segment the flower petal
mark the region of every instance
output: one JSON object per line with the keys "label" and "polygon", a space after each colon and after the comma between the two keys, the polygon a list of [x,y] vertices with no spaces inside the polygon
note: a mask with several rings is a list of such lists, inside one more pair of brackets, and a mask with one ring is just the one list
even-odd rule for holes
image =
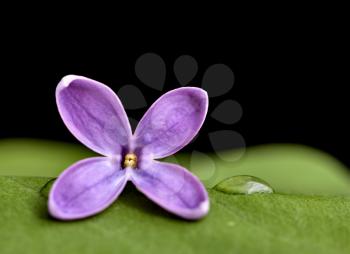
{"label": "flower petal", "polygon": [[58,85],[56,91],[56,98],[58,109],[63,120],[67,127],[75,137],[92,150],[106,156],[111,155],[120,154],[123,147],[128,146],[129,139],[131,135],[131,128],[125,111],[118,97],[110,88],[99,82],[81,76],[69,75],[64,77]]}
{"label": "flower petal", "polygon": [[55,182],[50,192],[48,204],[50,213],[53,217],[64,220],[81,219],[98,213],[106,208],[115,201],[123,189],[127,181],[126,170],[120,170],[120,160],[112,160],[111,158],[99,157],[82,160],[71,166],[61,174]]}
{"label": "flower petal", "polygon": [[131,180],[135,185],[137,189],[143,193],[150,199],[168,211],[181,217],[187,219],[198,219],[206,215],[209,210],[209,200],[206,190],[200,181],[188,171],[180,166],[175,164],[154,161],[145,166],[145,168],[133,170],[131,172]]}
{"label": "flower petal", "polygon": [[195,136],[197,134],[203,123],[208,109],[208,97],[206,92],[200,88],[190,87],[186,87],[173,90],[165,94],[156,101],[146,113],[138,125],[134,136],[135,142],[135,146],[144,148],[148,153],[152,154],[154,159],[163,158],[173,154],[189,143]]}

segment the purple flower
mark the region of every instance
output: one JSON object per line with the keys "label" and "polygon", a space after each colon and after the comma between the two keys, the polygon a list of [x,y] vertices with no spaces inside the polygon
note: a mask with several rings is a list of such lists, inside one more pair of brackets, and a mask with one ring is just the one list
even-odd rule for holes
{"label": "purple flower", "polygon": [[203,124],[208,108],[208,97],[206,92],[200,88],[186,87],[173,90],[165,94],[156,101],[144,115],[133,134],[125,111],[118,97],[110,88],[99,82],[80,76],[69,75],[63,78],[56,88],[56,98],[59,111],[64,122],[73,135],[85,145],[94,151],[104,156],[85,159],[78,162],[71,166],[62,173],[55,182],[49,196],[48,206],[50,214],[56,218],[64,220],[71,220],[84,218],[98,213],[110,206],[117,198],[129,180],[135,185],[137,189],[164,209],[185,219],[198,219],[206,215],[209,210],[209,199],[205,188],[197,178],[181,166],[156,160],[174,154],[190,142],[195,136]]}

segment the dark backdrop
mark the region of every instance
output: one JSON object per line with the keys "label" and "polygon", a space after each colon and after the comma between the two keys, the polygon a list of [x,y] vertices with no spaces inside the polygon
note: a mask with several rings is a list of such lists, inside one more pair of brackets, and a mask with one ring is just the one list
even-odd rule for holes
{"label": "dark backdrop", "polygon": [[[233,88],[222,97],[211,101],[211,109],[222,100],[231,98],[237,100],[243,107],[243,117],[239,122],[229,127],[214,121],[207,121],[203,133],[223,129],[232,129],[242,134],[248,146],[259,144],[280,142],[299,143],[323,149],[350,165],[347,145],[349,141],[347,111],[349,105],[345,82],[339,78],[344,70],[336,59],[337,53],[337,43],[328,43],[329,36],[336,40],[336,35],[325,33],[321,24],[313,26],[302,24],[284,24],[280,26],[275,22],[273,26],[258,23],[240,30],[229,26],[224,30],[217,29],[212,33],[204,33],[180,34],[175,29],[166,35],[161,32],[149,34],[138,31],[120,31],[119,27],[112,31],[100,30],[97,34],[89,30],[59,30],[35,29],[31,27],[11,28],[3,34],[1,54],[2,68],[1,72],[0,109],[1,118],[0,138],[15,137],[32,137],[76,142],[64,126],[57,112],[54,95],[55,88],[61,77],[67,74],[75,74],[84,75],[110,85],[115,91],[123,84],[135,84],[141,88],[149,104],[162,94],[142,85],[135,75],[134,66],[136,60],[142,53],[153,52],[162,56],[169,69],[166,84],[166,90],[176,87],[177,83],[171,72],[174,59],[183,54],[189,54],[198,60],[199,72],[193,83],[199,83],[205,69],[214,63],[224,63],[233,70],[236,80]],[[212,150],[207,139],[201,137],[197,144],[204,151]],[[143,110],[128,112],[136,118],[142,116]]]}

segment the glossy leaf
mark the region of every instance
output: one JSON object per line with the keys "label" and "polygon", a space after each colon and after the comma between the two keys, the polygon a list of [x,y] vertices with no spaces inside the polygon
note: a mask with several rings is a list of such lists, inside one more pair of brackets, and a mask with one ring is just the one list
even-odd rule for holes
{"label": "glossy leaf", "polygon": [[126,190],[114,204],[102,213],[87,220],[68,222],[57,221],[49,217],[47,211],[47,199],[40,194],[40,190],[49,178],[10,177],[1,176],[0,181],[0,216],[1,220],[0,239],[0,253],[25,253],[30,254],[63,253],[67,254],[86,253],[138,253],[142,252],[153,253],[244,253],[248,254],[265,253],[276,253],[296,254],[311,253],[326,254],[333,253],[338,254],[350,252],[349,238],[350,232],[349,216],[350,212],[350,198],[342,197],[327,197],[272,194],[268,195],[229,195],[213,190],[208,190],[211,201],[211,210],[208,216],[202,220],[194,222],[180,219],[167,213],[134,189],[133,185],[128,185]]}

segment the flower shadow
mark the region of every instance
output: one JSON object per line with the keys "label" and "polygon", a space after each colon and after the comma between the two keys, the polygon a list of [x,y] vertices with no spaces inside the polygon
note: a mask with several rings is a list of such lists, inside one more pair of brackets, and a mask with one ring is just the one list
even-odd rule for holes
{"label": "flower shadow", "polygon": [[[93,216],[97,218],[105,215],[113,211],[113,206],[123,206],[130,210],[149,215],[153,217],[160,217],[164,219],[168,219],[175,220],[179,222],[187,222],[187,220],[182,219],[168,212],[157,205],[148,199],[140,192],[139,192],[131,182],[128,182],[125,188],[118,199],[109,207],[104,211],[100,213]],[[35,207],[35,213],[37,216],[39,218],[46,221],[62,223],[62,221],[56,219],[51,216],[50,215],[47,208],[47,193],[42,191],[48,184],[51,180],[43,186],[39,191],[42,202],[38,203],[41,204]],[[72,223],[79,223],[92,217],[88,217],[83,219],[72,221],[65,221]]]}
{"label": "flower shadow", "polygon": [[157,205],[147,198],[140,192],[138,191],[132,183],[128,182],[120,197],[118,199],[116,204],[116,206],[118,202],[122,202],[123,204],[124,205],[133,210],[153,216],[161,217],[167,219],[175,220],[180,221],[187,222],[187,221],[176,216],[168,212]]}

